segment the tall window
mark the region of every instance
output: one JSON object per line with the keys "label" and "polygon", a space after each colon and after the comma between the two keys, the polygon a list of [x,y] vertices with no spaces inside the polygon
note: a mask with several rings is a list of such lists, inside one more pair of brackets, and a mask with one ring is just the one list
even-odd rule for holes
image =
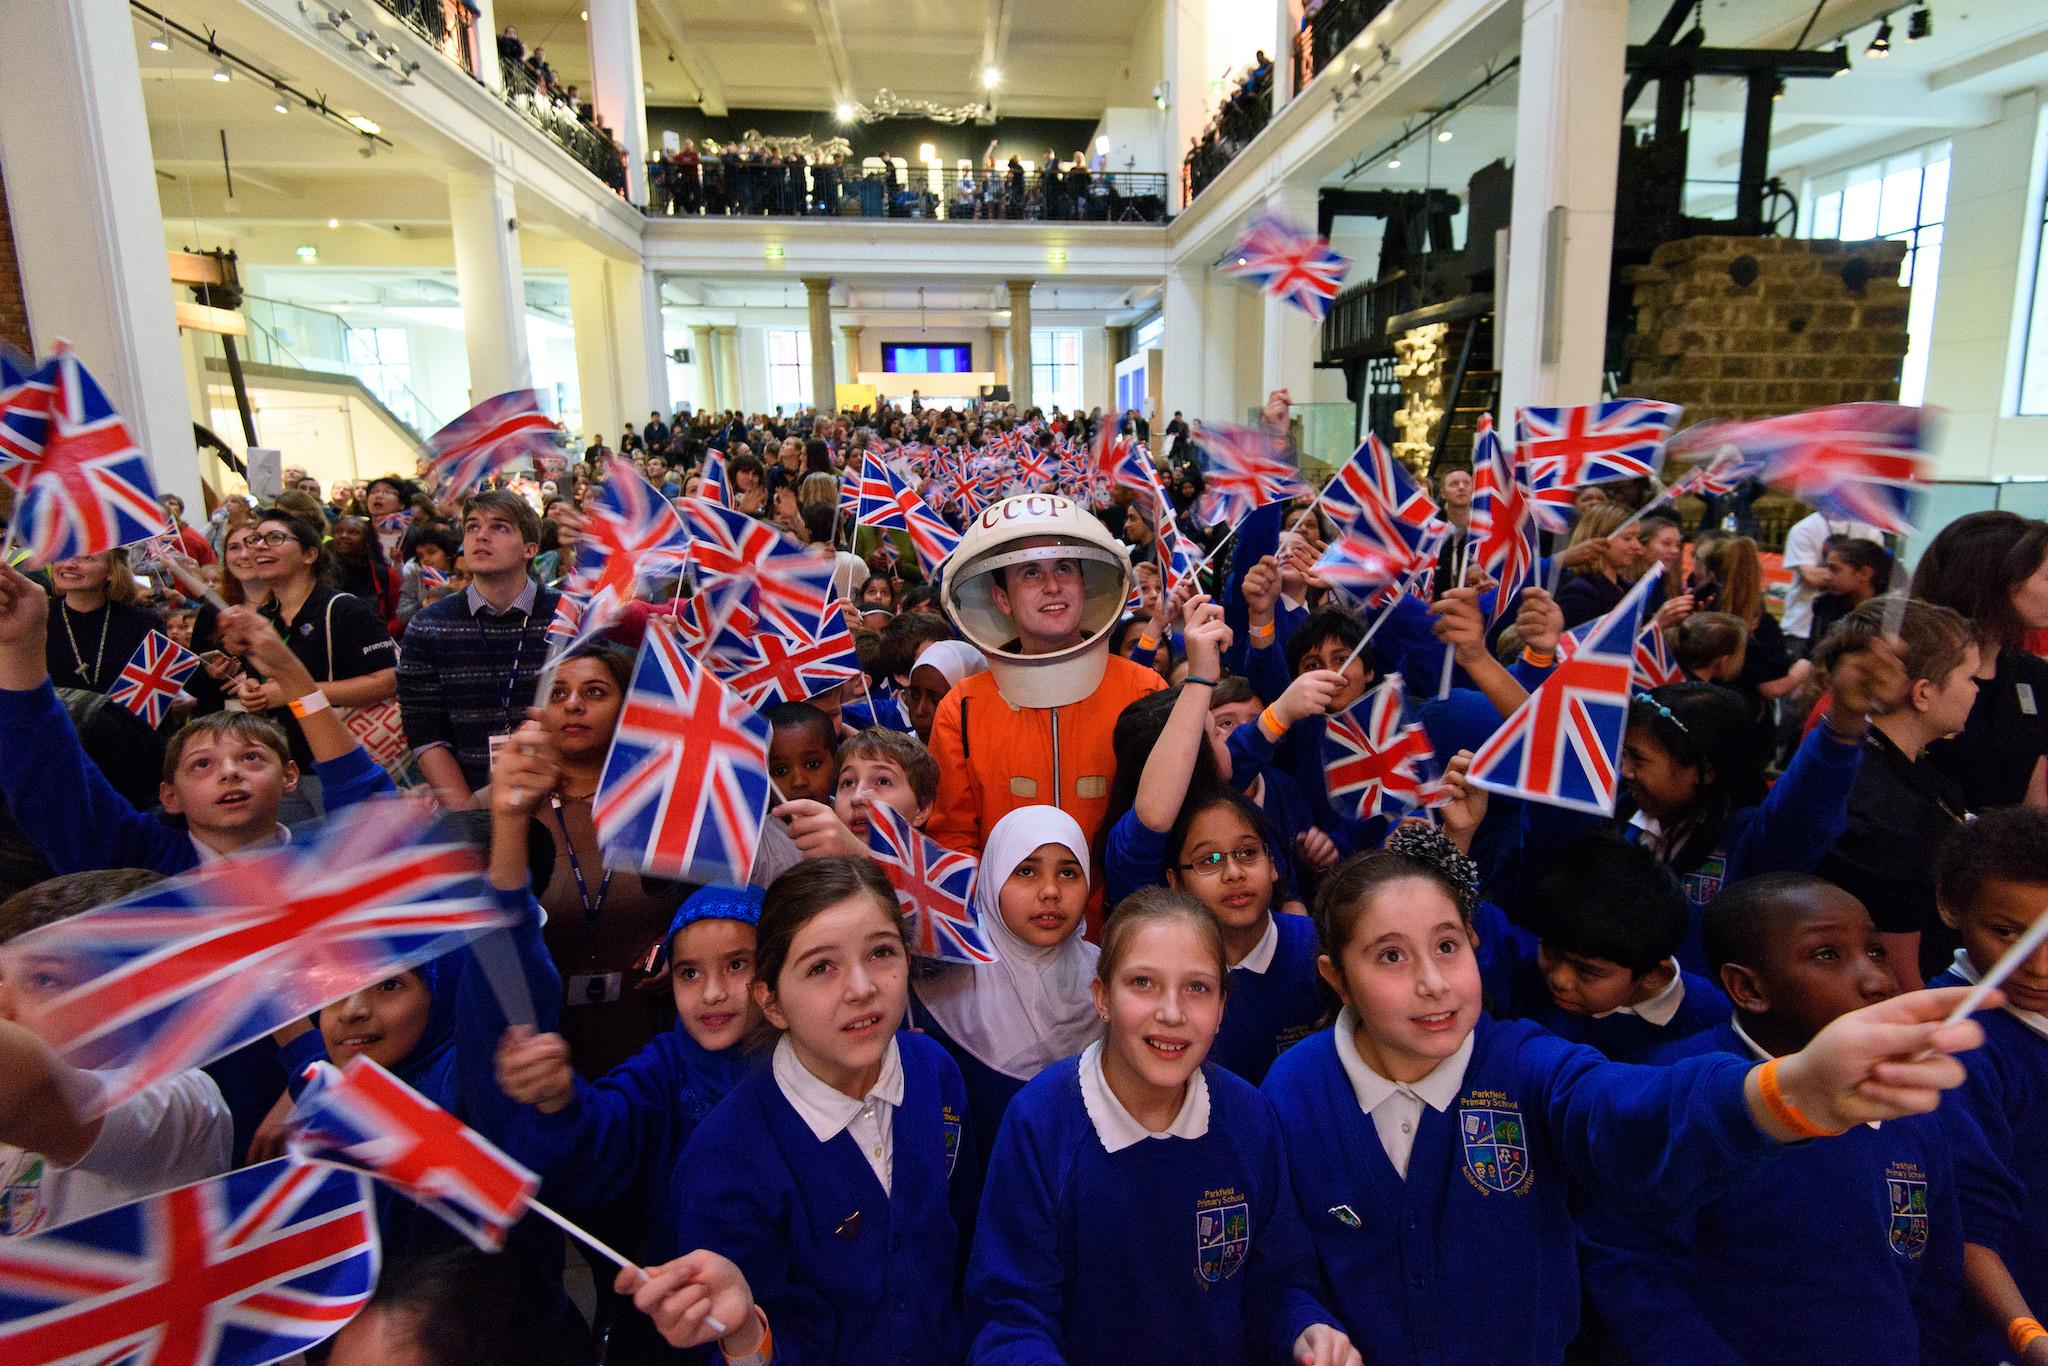
{"label": "tall window", "polygon": [[353,373],[398,418],[409,425],[417,426],[418,416],[410,386],[409,336],[402,327],[350,328],[346,333],[346,358]]}
{"label": "tall window", "polygon": [[808,332],[800,330],[770,330],[767,334],[768,356],[769,402],[775,409],[793,411],[809,404],[812,393],[811,349]]}
{"label": "tall window", "polygon": [[1809,182],[1807,236],[1852,241],[1879,238],[1904,242],[1908,246],[1899,277],[1911,290],[1908,321],[1909,345],[1901,373],[1900,402],[1917,404],[1923,401],[1950,167],[1950,144],[1943,142]]}
{"label": "tall window", "polygon": [[1055,406],[1071,411],[1081,406],[1081,333],[1077,330],[1052,329],[1032,331],[1032,392],[1035,405],[1048,411]]}

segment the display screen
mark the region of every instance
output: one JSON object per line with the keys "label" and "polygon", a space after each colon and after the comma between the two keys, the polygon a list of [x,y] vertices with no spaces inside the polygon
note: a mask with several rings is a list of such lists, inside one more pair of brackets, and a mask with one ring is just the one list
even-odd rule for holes
{"label": "display screen", "polygon": [[957,374],[972,372],[971,344],[918,344],[885,342],[881,346],[884,370],[890,373],[932,373]]}

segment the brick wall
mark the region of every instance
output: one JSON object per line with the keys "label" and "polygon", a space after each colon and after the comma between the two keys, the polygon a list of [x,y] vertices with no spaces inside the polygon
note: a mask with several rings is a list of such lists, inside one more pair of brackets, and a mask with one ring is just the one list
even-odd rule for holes
{"label": "brick wall", "polygon": [[1908,289],[1897,282],[1906,244],[1886,241],[1844,242],[1778,238],[1701,237],[1665,244],[1647,265],[1626,270],[1622,282],[1633,287],[1638,322],[1626,350],[1632,366],[1623,393],[1685,405],[1685,424],[1711,419],[1762,417],[1847,401],[1896,401],[1900,369],[1907,347]]}
{"label": "brick wall", "polygon": [[13,345],[25,353],[31,350],[22,284],[16,259],[7,207],[4,179],[0,179],[0,341]]}

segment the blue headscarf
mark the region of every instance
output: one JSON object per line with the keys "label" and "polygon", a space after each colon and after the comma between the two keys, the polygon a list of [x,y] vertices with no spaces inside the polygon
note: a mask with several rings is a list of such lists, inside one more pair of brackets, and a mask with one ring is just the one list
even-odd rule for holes
{"label": "blue headscarf", "polygon": [[[683,1083],[702,1109],[692,1118],[699,1120],[751,1071],[754,1063],[740,1044],[713,1052],[698,1044],[679,1018],[674,1027],[675,1043]],[[672,920],[662,946],[659,965],[668,965],[676,935],[691,925],[708,920],[730,920],[757,927],[763,902],[763,890],[755,887],[714,885],[699,889],[683,901]]]}

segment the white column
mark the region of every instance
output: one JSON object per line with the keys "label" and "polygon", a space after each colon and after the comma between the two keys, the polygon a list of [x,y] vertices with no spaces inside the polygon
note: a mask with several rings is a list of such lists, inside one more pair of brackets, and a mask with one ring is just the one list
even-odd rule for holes
{"label": "white column", "polygon": [[475,33],[477,75],[490,90],[501,92],[503,88],[502,71],[497,53],[496,40],[499,29],[495,19],[494,0],[471,0],[478,12],[473,22]]}
{"label": "white column", "polygon": [[713,349],[712,330],[709,325],[699,324],[691,326],[692,348],[697,388],[695,401],[699,412],[715,411],[718,406]]}
{"label": "white column", "polygon": [[1020,414],[1033,405],[1030,296],[1033,281],[1027,280],[1010,280],[1008,286],[1011,310],[1010,331],[1011,352],[1009,380],[1013,402]]}
{"label": "white column", "polygon": [[1299,28],[1299,20],[1293,0],[1274,0],[1275,14],[1275,32],[1274,45],[1269,51],[1274,65],[1273,82],[1273,111],[1275,115],[1294,95],[1294,47]]}
{"label": "white column", "polygon": [[740,411],[744,408],[742,384],[740,376],[736,326],[719,326],[714,329],[718,356],[718,382],[721,394],[720,408]]}
{"label": "white column", "polygon": [[812,404],[819,416],[828,416],[836,410],[836,387],[833,351],[833,328],[829,278],[805,278],[803,282],[807,295],[812,377]]}
{"label": "white column", "polygon": [[1203,20],[1208,6],[1195,0],[1168,0],[1162,7],[1164,31],[1162,50],[1163,90],[1167,103],[1163,116],[1163,135],[1166,163],[1162,168],[1169,176],[1169,200],[1177,209],[1185,207],[1181,183],[1183,161],[1207,120],[1207,37]]}
{"label": "white column", "polygon": [[1206,416],[1205,399],[1204,351],[1221,340],[1211,338],[1207,324],[1207,283],[1205,267],[1171,267],[1166,274],[1162,298],[1161,401],[1163,410],[1154,421],[1159,432],[1177,409],[1189,420]]}
{"label": "white column", "polygon": [[606,261],[612,327],[620,363],[620,400],[625,420],[643,424],[652,410],[668,411],[666,350],[658,277],[636,261]]}
{"label": "white column", "polygon": [[1532,404],[1575,404],[1597,401],[1601,388],[1618,161],[1615,128],[1624,80],[1628,0],[1524,0],[1507,295],[1497,315],[1504,320],[1501,419],[1510,423],[1517,407]]}
{"label": "white column", "polygon": [[1189,413],[1190,420],[1199,417],[1211,423],[1240,423],[1239,348],[1245,342],[1238,329],[1241,302],[1240,291],[1245,288],[1212,273],[1203,284],[1207,295],[1205,310],[1207,324],[1201,343],[1203,410]]}
{"label": "white column", "polygon": [[204,505],[185,380],[134,35],[124,10],[88,0],[39,0],[0,6],[0,153],[31,338],[40,354],[65,337],[105,390],[147,458],[160,491],[179,495],[196,514]]}
{"label": "white column", "polygon": [[629,196],[633,204],[647,203],[646,151],[647,145],[644,81],[638,28],[636,0],[588,0],[588,36],[592,65],[595,109],[625,149]]}
{"label": "white column", "polygon": [[992,385],[1005,386],[1009,383],[1009,341],[1010,331],[1007,325],[996,324],[989,328]]}
{"label": "white column", "polygon": [[[1321,354],[1320,325],[1294,304],[1262,295],[1261,403],[1270,391],[1287,387],[1295,404],[1310,403],[1314,385],[1315,365]],[[1313,226],[1317,221],[1317,190],[1313,185],[1287,187],[1268,196],[1267,207],[1295,224]]]}
{"label": "white column", "polygon": [[860,324],[841,324],[839,328],[843,345],[842,368],[846,383],[858,383],[861,370],[861,341],[864,329]]}
{"label": "white column", "polygon": [[1938,472],[1941,478],[1968,479],[2039,473],[2048,418],[2010,416],[2017,411],[2026,308],[2032,283],[2042,190],[2034,147],[2042,95],[2030,89],[2005,98],[1995,123],[1954,132],[1944,234],[1937,279],[1922,272],[1913,284],[1915,310],[1925,306],[1921,291],[1936,291],[1926,369],[1925,404],[1945,411],[1936,427]]}
{"label": "white column", "polygon": [[452,172],[449,181],[451,228],[467,347],[472,403],[506,391],[530,387],[532,374],[527,336],[521,260],[514,195],[510,179],[495,170]]}
{"label": "white column", "polygon": [[625,420],[635,420],[635,410],[625,407],[621,387],[623,368],[610,315],[607,261],[593,254],[587,259],[575,261],[569,268],[571,316],[583,426],[587,434],[602,434],[615,449]]}

